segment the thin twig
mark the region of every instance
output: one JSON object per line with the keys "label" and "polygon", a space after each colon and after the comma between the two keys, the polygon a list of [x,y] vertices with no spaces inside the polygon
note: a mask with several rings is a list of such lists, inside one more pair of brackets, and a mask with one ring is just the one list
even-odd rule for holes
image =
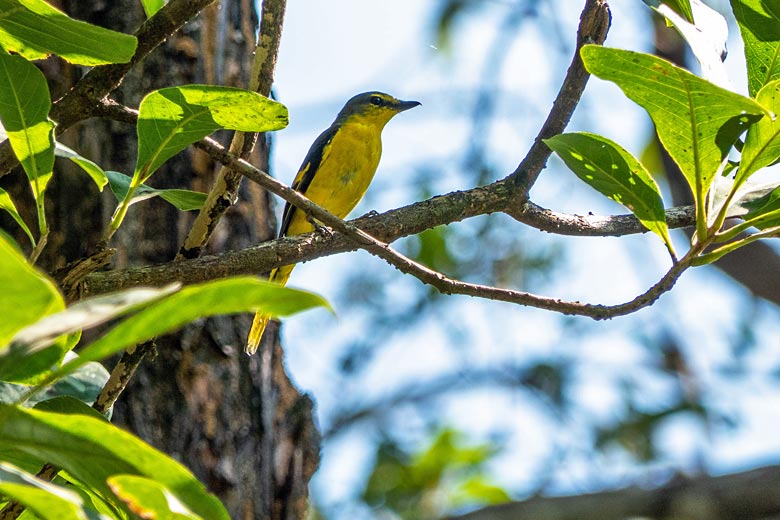
{"label": "thin twig", "polygon": [[138,345],[134,345],[125,350],[112,371],[109,379],[104,386],[99,395],[93,404],[93,408],[104,415],[113,405],[119,396],[124,390],[129,382],[132,378],[143,359],[147,356],[155,352],[156,348],[153,340]]}
{"label": "thin twig", "polygon": [[[223,164],[218,173],[206,201],[196,217],[185,240],[178,252],[177,259],[192,258],[198,257],[207,243],[218,223],[227,210],[237,199],[242,176]],[[260,28],[256,44],[249,89],[269,97],[272,85],[286,7],[286,0],[265,0],[262,4]],[[251,153],[257,139],[258,133],[235,132],[229,150],[243,159],[247,159]]]}
{"label": "thin twig", "polygon": [[611,14],[606,0],[586,0],[580,19],[577,36],[576,48],[566,75],[554,102],[552,108],[527,154],[514,171],[506,178],[515,181],[519,191],[520,201],[525,201],[531,188],[544,168],[552,151],[543,143],[543,140],[562,133],[572,116],[579,102],[590,75],[585,68],[580,56],[580,50],[584,44],[601,44],[605,41],[611,22]]}

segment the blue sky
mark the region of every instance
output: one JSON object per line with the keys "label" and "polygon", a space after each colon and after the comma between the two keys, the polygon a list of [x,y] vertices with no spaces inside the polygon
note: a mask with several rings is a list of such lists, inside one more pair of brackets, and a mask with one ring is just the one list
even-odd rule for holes
{"label": "blue sky", "polygon": [[[454,356],[437,321],[392,337],[363,379],[340,385],[335,360],[344,342],[366,326],[360,315],[312,313],[285,321],[283,334],[289,368],[299,386],[313,394],[321,418],[327,418],[350,392],[377,396],[463,362],[480,365],[547,357],[571,360],[577,368],[576,396],[582,410],[567,420],[565,431],[531,400],[519,395],[480,390],[440,402],[439,411],[450,421],[482,440],[494,429],[510,432],[506,454],[493,467],[502,483],[519,494],[534,482],[534,470],[550,456],[550,439],[562,440],[576,454],[591,418],[609,418],[618,404],[615,387],[618,377],[630,370],[649,401],[665,399],[668,384],[642,371],[649,353],[627,337],[638,330],[655,331],[654,322],[664,322],[689,341],[687,353],[701,376],[700,383],[721,409],[735,411],[743,422],[739,430],[702,432],[697,423],[683,416],[669,422],[660,434],[664,455],[655,469],[696,466],[703,455],[711,472],[734,471],[770,460],[780,449],[780,440],[768,434],[777,422],[780,397],[767,376],[780,355],[780,332],[776,310],[761,302],[754,309],[758,349],[745,360],[756,375],[746,386],[730,387],[718,373],[731,359],[730,348],[738,331],[733,309],[748,305],[745,293],[709,267],[686,273],[672,293],[662,298],[662,304],[633,316],[596,324],[580,318],[566,325],[554,313],[454,297],[447,311],[466,325],[474,341],[462,357]],[[472,90],[478,86],[484,55],[506,2],[491,2],[485,12],[459,27],[451,50],[438,50],[430,25],[436,2],[335,0],[330,2],[289,2],[275,83],[276,96],[290,109],[290,126],[275,137],[274,174],[289,183],[313,139],[329,125],[345,101],[357,92],[377,89],[424,104],[398,117],[385,128],[383,157],[374,184],[354,215],[373,209],[379,212],[415,201],[416,164],[453,164],[469,138]],[[525,152],[549,108],[568,63],[582,1],[543,2],[539,10],[554,10],[567,47],[562,55],[560,45],[532,20],[509,50],[500,83],[500,117],[490,126],[490,150],[499,171],[511,171]],[[646,290],[669,266],[667,253],[658,238],[644,235],[619,239],[565,238],[569,248],[556,275],[537,287],[542,294],[594,302],[617,303]],[[571,129],[604,133],[638,155],[650,129],[645,115],[613,85],[593,78]],[[359,429],[326,445],[314,488],[323,502],[333,504],[350,498],[370,462],[372,432]],[[318,292],[335,302],[344,272],[360,268],[392,272],[389,278],[399,301],[420,285],[363,252],[315,260],[297,268],[289,284]],[[596,197],[554,158],[531,193],[534,202],[564,212],[610,214],[626,212],[613,202]],[[645,7],[638,1],[612,3],[613,23],[607,45],[649,52],[651,35]],[[580,491],[593,471],[592,460],[575,455],[556,477],[560,492]],[[617,452],[604,455],[604,487],[648,473]],[[740,43],[732,37],[728,62],[737,91],[745,92]],[[467,178],[455,171],[434,181],[439,193],[471,187]],[[395,419],[413,436],[423,428],[422,419],[399,411]],[[559,239],[539,232],[528,236],[553,248]],[[571,331],[589,330],[579,341]]]}

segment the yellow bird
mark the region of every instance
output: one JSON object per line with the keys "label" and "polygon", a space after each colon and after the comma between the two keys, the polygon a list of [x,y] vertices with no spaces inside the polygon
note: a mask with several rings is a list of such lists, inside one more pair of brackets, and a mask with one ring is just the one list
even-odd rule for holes
{"label": "yellow bird", "polygon": [[[340,218],[345,218],[362,198],[374,176],[381,157],[381,132],[390,119],[399,113],[420,105],[418,101],[401,101],[383,92],[366,92],[352,97],[345,105],[329,128],[316,139],[307,154],[295,178],[291,187]],[[284,209],[280,237],[308,233],[315,229],[313,222],[304,212],[287,203]],[[245,351],[250,355],[256,352],[270,316],[259,312],[254,316]],[[269,280],[285,286],[295,265],[288,265],[272,270]]]}

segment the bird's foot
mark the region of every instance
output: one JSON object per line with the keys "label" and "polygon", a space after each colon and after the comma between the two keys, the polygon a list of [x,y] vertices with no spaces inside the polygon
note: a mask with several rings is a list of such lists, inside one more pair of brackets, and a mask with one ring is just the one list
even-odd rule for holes
{"label": "bird's foot", "polygon": [[314,230],[322,236],[327,239],[332,238],[335,233],[331,228],[311,218],[310,222],[314,228]]}

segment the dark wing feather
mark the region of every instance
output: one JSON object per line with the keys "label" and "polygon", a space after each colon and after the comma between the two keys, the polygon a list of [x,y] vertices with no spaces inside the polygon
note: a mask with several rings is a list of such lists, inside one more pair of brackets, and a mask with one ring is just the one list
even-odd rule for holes
{"label": "dark wing feather", "polygon": [[[319,135],[310,148],[291,187],[293,189],[305,195],[307,190],[313,179],[319,169],[328,146],[337,132],[339,128],[335,123]],[[279,237],[285,236],[296,210],[296,207],[287,202],[284,209],[281,229],[280,229]]]}

